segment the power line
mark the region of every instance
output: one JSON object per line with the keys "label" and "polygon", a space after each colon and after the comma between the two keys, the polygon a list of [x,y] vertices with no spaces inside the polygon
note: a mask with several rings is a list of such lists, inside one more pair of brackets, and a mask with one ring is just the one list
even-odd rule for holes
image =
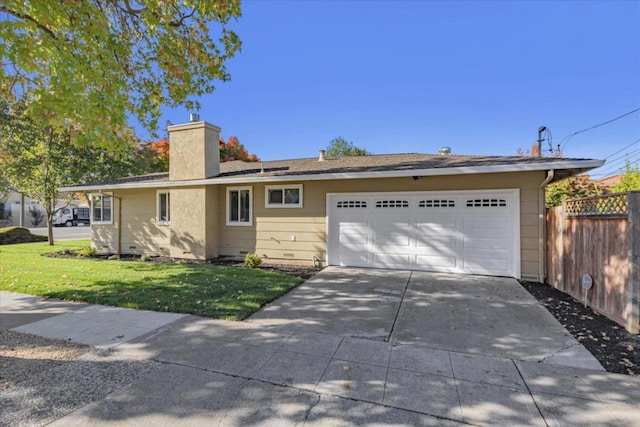
{"label": "power line", "polygon": [[603,167],[601,170],[595,169],[593,175],[607,176],[613,174],[622,170],[627,163],[627,162],[632,165],[637,163],[640,159],[640,156],[633,159],[627,159],[629,158],[621,159],[614,163],[607,165],[607,167]]}
{"label": "power line", "polygon": [[638,143],[640,143],[640,139],[638,139],[628,145],[606,157],[605,160],[607,160],[611,157],[617,154],[634,145]]}
{"label": "power line", "polygon": [[609,120],[587,128],[574,132],[563,138],[560,142],[561,145],[564,141],[564,144],[560,150],[560,151],[564,151],[564,150],[570,139],[577,135],[594,129],[613,122],[632,114],[640,111],[640,107],[633,110],[623,114],[615,118]]}

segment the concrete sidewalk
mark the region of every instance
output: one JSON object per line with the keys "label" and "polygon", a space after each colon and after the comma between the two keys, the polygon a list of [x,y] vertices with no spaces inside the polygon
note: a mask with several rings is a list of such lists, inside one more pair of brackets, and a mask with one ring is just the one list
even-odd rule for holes
{"label": "concrete sidewalk", "polygon": [[[298,313],[301,326],[276,309],[280,301],[265,310],[283,321],[268,321],[263,314],[248,322],[231,322],[188,316],[41,300],[30,296],[0,293],[0,327],[90,344],[98,348],[78,364],[46,374],[48,383],[56,383],[69,393],[90,391],[89,399],[75,405],[66,400],[57,406],[54,425],[204,425],[299,425],[320,426],[351,425],[456,425],[464,422],[476,425],[640,425],[640,379],[633,377],[510,357],[429,346],[435,336],[414,335],[400,325],[401,340],[383,340],[366,330],[366,309],[359,320],[352,310],[345,314],[365,336],[353,336],[347,323],[342,331],[330,320],[349,308],[347,301],[359,305],[357,286],[344,279],[339,297],[343,305],[331,306],[330,295],[322,293],[318,283],[335,281],[337,272],[329,270],[294,291],[313,297],[320,311],[326,310],[326,318]],[[22,403],[44,398],[32,382],[3,392],[0,403],[3,408],[20,408]],[[362,297],[380,301],[374,289],[386,291],[387,303],[396,304],[396,313],[402,312],[401,296],[389,297],[394,292],[396,272],[373,285],[362,278]],[[97,385],[115,377],[108,388]]]}

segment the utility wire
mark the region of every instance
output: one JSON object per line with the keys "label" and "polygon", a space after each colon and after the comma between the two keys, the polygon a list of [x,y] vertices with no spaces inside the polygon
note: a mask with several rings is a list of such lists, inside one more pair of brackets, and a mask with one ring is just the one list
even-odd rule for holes
{"label": "utility wire", "polygon": [[595,169],[593,175],[601,175],[606,176],[614,173],[619,171],[628,163],[632,165],[639,161],[640,157],[635,157],[637,158],[631,159],[627,158],[621,159],[614,163],[607,165],[600,170],[599,169]]}
{"label": "utility wire", "polygon": [[561,145],[564,141],[564,144],[560,150],[563,152],[570,139],[577,135],[594,129],[613,122],[632,114],[640,111],[640,108],[637,108],[633,110],[614,118],[609,120],[587,128],[574,132],[563,138],[560,142]]}
{"label": "utility wire", "polygon": [[640,139],[638,139],[633,142],[619,150],[613,153],[604,159],[606,160],[630,147],[638,143],[640,143]]}

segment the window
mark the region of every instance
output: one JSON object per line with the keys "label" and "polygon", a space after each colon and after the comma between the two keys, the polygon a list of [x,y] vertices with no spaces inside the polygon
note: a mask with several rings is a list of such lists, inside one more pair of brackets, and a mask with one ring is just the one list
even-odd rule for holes
{"label": "window", "polygon": [[170,193],[167,191],[157,191],[157,213],[156,218],[159,225],[170,225]]}
{"label": "window", "polygon": [[439,207],[455,207],[455,202],[456,201],[452,200],[431,199],[427,200],[420,200],[418,206],[418,207],[422,208]]}
{"label": "window", "polygon": [[229,187],[227,190],[227,225],[249,226],[252,225],[252,187]]}
{"label": "window", "polygon": [[303,190],[302,185],[288,185],[286,186],[266,186],[265,191],[265,207],[270,208],[301,208],[303,204]]}
{"label": "window", "polygon": [[336,208],[367,208],[367,203],[366,201],[354,200],[349,200],[347,201],[338,201],[336,206],[338,207]]}
{"label": "window", "polygon": [[408,208],[410,203],[406,200],[378,200],[380,201],[376,201],[376,208]]}
{"label": "window", "polygon": [[91,220],[92,224],[113,224],[112,213],[112,201],[113,199],[112,195],[105,194],[99,193],[101,194],[93,194],[90,196],[91,200],[92,212],[92,216]]}
{"label": "window", "polygon": [[466,203],[466,207],[506,207],[507,205],[506,200],[502,199],[469,199]]}

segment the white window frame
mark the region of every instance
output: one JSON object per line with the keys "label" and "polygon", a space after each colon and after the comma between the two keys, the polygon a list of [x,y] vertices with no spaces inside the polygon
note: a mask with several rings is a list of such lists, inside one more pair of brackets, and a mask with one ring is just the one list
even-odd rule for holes
{"label": "white window frame", "polygon": [[[170,208],[171,204],[170,199],[170,190],[156,190],[156,223],[159,225],[171,225],[171,217]],[[166,209],[167,215],[167,219],[162,221],[161,216],[161,195],[166,195],[167,205]]]}
{"label": "white window frame", "polygon": [[[92,193],[88,196],[90,196],[90,221],[92,225],[113,225],[114,210],[115,212],[114,201],[114,196],[110,193]],[[94,217],[94,197],[97,196],[101,197],[102,203],[100,207],[101,211],[101,218],[105,217],[104,216],[104,198],[107,197],[111,199],[111,210],[110,219],[107,221],[102,220],[96,221]]]}
{"label": "white window frame", "polygon": [[[265,186],[265,208],[303,208],[303,184],[288,184],[286,185],[269,185]],[[295,204],[285,204],[284,199],[285,197],[284,192],[288,189],[295,189],[299,190],[299,202]],[[283,190],[283,201],[281,204],[271,203],[269,201],[269,190]]]}
{"label": "white window frame", "polygon": [[[239,186],[237,187],[226,187],[226,226],[253,226],[253,199],[252,186]],[[231,205],[231,192],[236,191],[244,191],[248,189],[249,195],[249,219],[247,222],[239,221],[230,221]]]}

